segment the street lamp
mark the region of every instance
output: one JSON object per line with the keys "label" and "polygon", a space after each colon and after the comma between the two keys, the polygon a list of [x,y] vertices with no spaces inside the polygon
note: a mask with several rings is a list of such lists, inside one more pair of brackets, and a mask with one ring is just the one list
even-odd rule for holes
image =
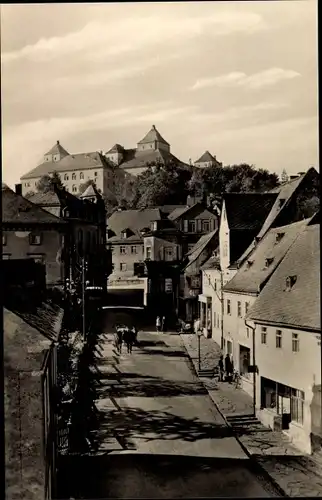
{"label": "street lamp", "polygon": [[197,331],[198,343],[198,369],[200,372],[201,368],[201,353],[200,346],[202,333],[202,329],[199,327]]}

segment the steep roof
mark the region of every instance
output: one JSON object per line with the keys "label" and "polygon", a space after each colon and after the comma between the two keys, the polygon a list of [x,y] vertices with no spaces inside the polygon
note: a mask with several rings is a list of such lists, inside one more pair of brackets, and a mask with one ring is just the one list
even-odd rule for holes
{"label": "steep roof", "polygon": [[[298,327],[305,329],[321,330],[320,295],[320,228],[317,224],[308,227],[301,233],[271,277],[249,312],[248,317],[255,321],[289,327]],[[296,281],[290,290],[286,290],[286,278],[290,276],[296,276]]]}
{"label": "steep roof", "polygon": [[151,222],[157,220],[161,220],[163,217],[160,209],[156,208],[151,209],[133,210],[115,211],[108,220],[108,229],[112,230],[116,235],[108,239],[108,242],[117,241],[121,239],[121,234],[125,227],[133,231],[134,235],[127,238],[124,242],[128,241],[132,238],[133,240],[142,239],[140,232],[141,229],[145,227],[150,227]]}
{"label": "steep roof", "polygon": [[94,185],[92,184],[90,184],[86,189],[80,196],[80,198],[95,197],[101,198],[101,196],[98,192]]}
{"label": "steep roof", "polygon": [[21,177],[21,180],[41,177],[46,174],[50,174],[57,170],[58,173],[72,171],[78,171],[95,168],[111,168],[104,156],[98,152],[71,154],[56,162],[44,162],[39,165]]}
{"label": "steep roof", "polygon": [[[259,293],[261,288],[277,267],[287,252],[299,236],[305,229],[311,219],[308,219],[279,228],[271,229],[258,244],[248,257],[248,260],[240,268],[235,275],[223,288],[225,291],[229,291],[249,293]],[[273,259],[270,265],[266,268],[266,258]]]}
{"label": "steep roof", "polygon": [[216,159],[212,156],[208,150],[203,153],[203,154],[199,159],[195,161],[195,163],[212,162],[216,162]]}
{"label": "steep roof", "polygon": [[218,236],[218,229],[215,230],[202,236],[196,243],[192,249],[188,252],[187,251],[186,257],[188,258],[188,262],[186,266],[185,265],[185,269],[193,263],[201,254],[208,245],[209,244],[214,240],[214,238]]}
{"label": "steep roof", "polygon": [[137,143],[140,144],[144,144],[156,141],[161,142],[166,145],[171,146],[163,138],[156,128],[153,124],[151,129],[145,136],[142,140]]}
{"label": "steep roof", "polygon": [[[192,205],[186,205],[179,207],[178,207],[171,212],[169,216],[169,219],[173,221],[188,213],[190,210],[194,209],[199,206],[204,212],[208,212],[209,216],[213,216],[214,214],[201,202],[197,202]],[[194,217],[196,218],[200,217],[198,216],[199,217]]]}
{"label": "steep roof", "polygon": [[119,144],[115,144],[106,154],[118,153],[122,153],[124,150],[123,146],[122,146]]}
{"label": "steep roof", "polygon": [[[259,231],[257,236],[261,239],[272,226],[279,215],[283,209],[287,207],[294,195],[297,190],[301,185],[304,179],[315,170],[312,166],[308,171],[297,178],[292,180],[277,187],[268,192],[277,195],[276,199],[262,226]],[[242,263],[247,257],[254,247],[254,241],[249,246],[244,252],[238,260],[238,263]]]}
{"label": "steep roof", "polygon": [[56,192],[50,191],[46,192],[38,192],[29,197],[28,200],[37,205],[46,206],[60,206],[61,202],[59,197]]}
{"label": "steep roof", "polygon": [[59,141],[55,142],[57,143],[44,155],[56,155],[58,154],[63,157],[69,155],[69,153],[61,146]]}
{"label": "steep roof", "polygon": [[202,270],[219,269],[220,269],[220,257],[216,255],[214,255],[210,257],[201,267]]}
{"label": "steep roof", "polygon": [[262,226],[276,199],[277,194],[273,193],[226,193],[224,197],[227,219],[230,230],[237,229],[259,230]]}
{"label": "steep roof", "polygon": [[49,213],[27,199],[16,193],[9,188],[2,191],[2,223],[21,224],[64,224],[63,220]]}
{"label": "steep roof", "polygon": [[124,169],[128,169],[142,167],[147,167],[147,164],[154,162],[159,163],[165,163],[170,161],[174,161],[181,165],[185,165],[171,153],[162,150],[156,149],[157,150],[145,151],[135,151],[135,153],[131,152],[126,156],[125,160],[120,164],[120,168]]}

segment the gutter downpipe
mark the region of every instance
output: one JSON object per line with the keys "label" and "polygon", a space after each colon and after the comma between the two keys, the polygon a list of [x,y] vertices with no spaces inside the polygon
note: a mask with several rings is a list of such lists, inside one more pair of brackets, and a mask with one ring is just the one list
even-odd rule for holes
{"label": "gutter downpipe", "polygon": [[256,379],[257,369],[255,368],[256,364],[255,347],[255,331],[256,327],[252,327],[252,326],[248,324],[246,319],[244,319],[245,325],[252,330],[252,362],[254,371],[253,372],[253,416],[256,417]]}

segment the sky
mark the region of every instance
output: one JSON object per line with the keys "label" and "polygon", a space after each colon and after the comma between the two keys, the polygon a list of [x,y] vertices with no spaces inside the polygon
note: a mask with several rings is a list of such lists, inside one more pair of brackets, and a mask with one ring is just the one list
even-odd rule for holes
{"label": "sky", "polygon": [[9,185],[19,182],[20,176],[41,163],[43,156],[58,140],[69,153],[107,150],[117,143],[133,149],[154,124],[171,146],[171,152],[183,161],[196,161],[206,149],[225,165],[247,163],[280,174],[284,168],[290,175],[306,170],[313,165],[318,168],[317,2],[313,0],[286,1],[149,3],[27,4],[1,5],[2,149],[2,179]]}

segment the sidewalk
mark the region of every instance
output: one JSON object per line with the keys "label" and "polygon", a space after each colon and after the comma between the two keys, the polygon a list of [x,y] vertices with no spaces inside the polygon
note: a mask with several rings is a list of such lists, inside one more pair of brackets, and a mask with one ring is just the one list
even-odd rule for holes
{"label": "sidewalk", "polygon": [[[295,497],[303,496],[316,497],[322,496],[322,461],[303,454],[293,446],[285,435],[281,432],[272,431],[264,426],[256,419],[247,419],[247,424],[242,427],[241,423],[247,416],[252,416],[253,410],[252,400],[249,395],[240,389],[236,389],[233,384],[222,382],[216,382],[202,377],[203,382],[216,406],[226,419],[228,425],[235,420],[238,425],[232,427],[239,442],[249,456],[255,459],[285,493],[286,496]],[[219,357],[221,352],[219,346],[211,339],[207,339],[202,336],[200,345],[201,357],[201,369],[207,369],[214,368],[218,363]],[[197,372],[198,366],[198,341],[196,335],[182,334],[181,338]]]}

